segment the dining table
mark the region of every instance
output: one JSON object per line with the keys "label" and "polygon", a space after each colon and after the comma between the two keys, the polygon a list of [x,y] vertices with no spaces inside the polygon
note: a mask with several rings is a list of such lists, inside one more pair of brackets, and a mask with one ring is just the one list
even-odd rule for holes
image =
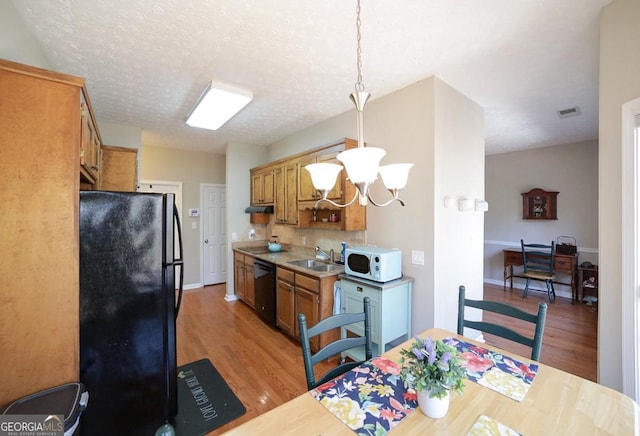
{"label": "dining table", "polygon": [[[466,378],[463,394],[451,393],[449,410],[444,417],[437,419],[428,418],[417,405],[389,430],[392,435],[419,434],[469,435],[482,419],[487,419],[498,428],[510,430],[501,434],[544,435],[584,435],[597,434],[620,435],[639,435],[639,406],[633,399],[615,390],[553,367],[439,328],[433,328],[420,333],[420,337],[456,341],[475,351],[481,350],[494,360],[504,360],[512,366],[533,371],[528,374],[530,380],[525,393],[517,400],[486,386],[472,377]],[[309,391],[225,433],[231,435],[354,435],[353,430],[319,400],[318,392]],[[413,338],[384,353],[381,357],[400,364],[401,350],[410,348]],[[369,431],[355,431],[359,434],[375,434],[370,427]]]}

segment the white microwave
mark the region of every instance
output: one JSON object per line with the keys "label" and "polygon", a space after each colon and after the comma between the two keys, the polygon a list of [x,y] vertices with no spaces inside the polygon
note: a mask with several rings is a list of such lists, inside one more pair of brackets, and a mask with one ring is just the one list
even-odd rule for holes
{"label": "white microwave", "polygon": [[378,282],[385,282],[397,279],[402,277],[402,255],[401,250],[372,247],[353,247],[345,249],[345,273],[354,276]]}

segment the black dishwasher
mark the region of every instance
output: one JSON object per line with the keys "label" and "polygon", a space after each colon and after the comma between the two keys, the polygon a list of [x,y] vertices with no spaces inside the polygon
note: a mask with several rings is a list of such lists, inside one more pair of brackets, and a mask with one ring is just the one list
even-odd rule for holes
{"label": "black dishwasher", "polygon": [[258,259],[254,259],[254,266],[255,302],[255,310],[259,317],[268,324],[272,326],[276,326],[276,268],[275,264]]}

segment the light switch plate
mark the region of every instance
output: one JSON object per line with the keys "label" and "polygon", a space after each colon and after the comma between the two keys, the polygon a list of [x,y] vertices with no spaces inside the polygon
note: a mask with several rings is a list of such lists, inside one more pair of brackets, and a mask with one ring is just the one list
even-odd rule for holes
{"label": "light switch plate", "polygon": [[420,265],[424,265],[424,251],[414,250],[411,251],[412,259],[412,264]]}

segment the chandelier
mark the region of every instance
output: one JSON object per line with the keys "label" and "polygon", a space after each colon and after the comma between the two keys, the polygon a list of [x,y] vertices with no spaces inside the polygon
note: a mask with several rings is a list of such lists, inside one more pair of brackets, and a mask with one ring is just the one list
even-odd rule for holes
{"label": "chandelier", "polygon": [[[363,110],[370,96],[362,82],[361,39],[360,0],[357,0],[356,17],[357,41],[357,80],[355,86],[355,91],[349,95],[355,106],[357,117],[357,148],[349,149],[338,154],[336,158],[342,162],[347,173],[347,179],[357,187],[354,197],[347,204],[339,204],[327,198],[328,194],[332,189],[343,166],[338,164],[320,163],[306,165],[305,169],[309,172],[315,189],[321,192],[322,198],[316,202],[315,207],[321,202],[327,202],[336,207],[346,207],[351,205],[358,197],[360,205],[365,206],[370,202],[375,206],[384,207],[397,200],[404,207],[404,203],[399,197],[399,193],[406,185],[409,171],[413,165],[412,163],[403,163],[380,166],[380,162],[386,153],[385,149],[365,146],[363,136]],[[378,203],[371,196],[369,188],[376,180],[379,173],[385,186],[393,197],[385,203]]]}

